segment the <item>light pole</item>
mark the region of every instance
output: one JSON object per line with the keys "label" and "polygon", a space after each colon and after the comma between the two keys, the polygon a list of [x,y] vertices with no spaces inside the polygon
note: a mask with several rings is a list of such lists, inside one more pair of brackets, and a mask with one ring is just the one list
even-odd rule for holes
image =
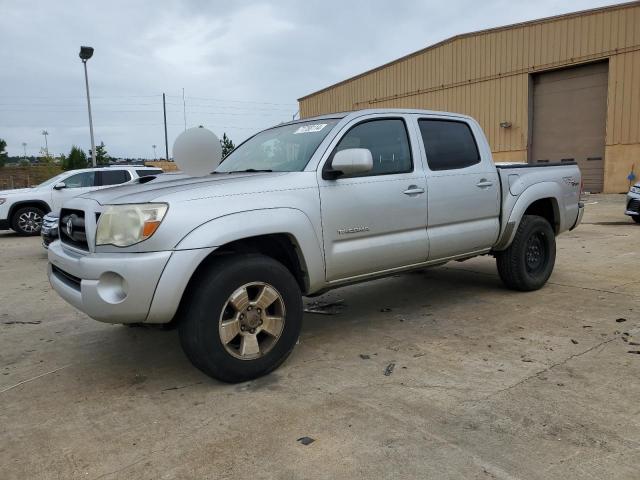
{"label": "light pole", "polygon": [[48,142],[47,138],[48,134],[48,131],[44,130],[40,133],[44,136],[45,140],[45,152],[48,158],[49,154],[48,147]]}
{"label": "light pole", "polygon": [[22,142],[22,144],[24,152],[24,157],[26,160],[27,155],[26,150],[27,143],[26,142]]}
{"label": "light pole", "polygon": [[94,136],[93,130],[89,88],[87,68],[86,62],[92,57],[94,50],[92,47],[82,46],[80,48],[79,56],[84,66],[85,79],[87,99],[89,120],[90,131],[91,141],[91,148],[92,166],[96,168],[96,154]]}
{"label": "light pole", "polygon": [[153,144],[155,145],[152,145],[152,146],[154,153],[154,160],[157,161],[156,149],[157,145]]}

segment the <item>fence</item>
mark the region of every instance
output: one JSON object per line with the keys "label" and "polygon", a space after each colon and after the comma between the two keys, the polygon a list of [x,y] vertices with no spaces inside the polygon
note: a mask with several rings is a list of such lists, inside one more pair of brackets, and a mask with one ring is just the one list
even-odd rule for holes
{"label": "fence", "polygon": [[38,165],[36,166],[7,166],[0,168],[0,190],[29,187],[34,186],[62,172],[61,167],[54,165]]}
{"label": "fence", "polygon": [[165,172],[178,170],[178,169],[177,165],[173,162],[169,162],[165,160],[163,161],[147,161],[146,160],[145,165],[151,167],[155,167],[160,168]]}

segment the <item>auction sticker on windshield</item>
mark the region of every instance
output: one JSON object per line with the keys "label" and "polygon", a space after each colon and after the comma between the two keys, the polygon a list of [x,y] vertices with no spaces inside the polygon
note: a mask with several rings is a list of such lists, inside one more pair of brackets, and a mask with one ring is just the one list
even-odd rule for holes
{"label": "auction sticker on windshield", "polygon": [[314,124],[312,125],[307,125],[299,127],[294,133],[295,134],[308,133],[318,132],[322,130],[328,124]]}

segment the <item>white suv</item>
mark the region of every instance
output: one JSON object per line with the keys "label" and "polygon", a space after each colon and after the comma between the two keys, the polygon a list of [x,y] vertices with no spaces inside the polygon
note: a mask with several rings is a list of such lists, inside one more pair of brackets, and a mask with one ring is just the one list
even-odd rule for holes
{"label": "white suv", "polygon": [[46,213],[59,211],[63,202],[72,197],[91,191],[106,188],[110,186],[132,183],[141,177],[163,173],[161,169],[141,166],[129,166],[125,167],[109,167],[74,170],[62,173],[34,187],[20,189],[0,191],[0,230],[12,229],[22,236],[39,235],[43,218]]}

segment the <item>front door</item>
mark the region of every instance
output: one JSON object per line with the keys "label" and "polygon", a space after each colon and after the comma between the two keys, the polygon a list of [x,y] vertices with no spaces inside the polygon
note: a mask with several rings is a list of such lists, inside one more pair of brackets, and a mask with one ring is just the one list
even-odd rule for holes
{"label": "front door", "polygon": [[335,179],[319,179],[324,244],[326,260],[326,279],[330,282],[427,261],[428,248],[426,229],[427,210],[426,180],[419,161],[419,150],[412,151],[405,120],[400,118],[383,118],[360,122],[349,129],[339,141],[323,168],[328,169],[335,152],[349,148],[366,148],[371,151],[374,165],[372,171],[363,174]]}
{"label": "front door", "polygon": [[65,184],[65,187],[60,189],[53,188],[52,193],[52,211],[56,212],[59,211],[62,205],[66,200],[90,191],[94,189],[95,181],[95,171],[88,171],[74,174],[61,181]]}

